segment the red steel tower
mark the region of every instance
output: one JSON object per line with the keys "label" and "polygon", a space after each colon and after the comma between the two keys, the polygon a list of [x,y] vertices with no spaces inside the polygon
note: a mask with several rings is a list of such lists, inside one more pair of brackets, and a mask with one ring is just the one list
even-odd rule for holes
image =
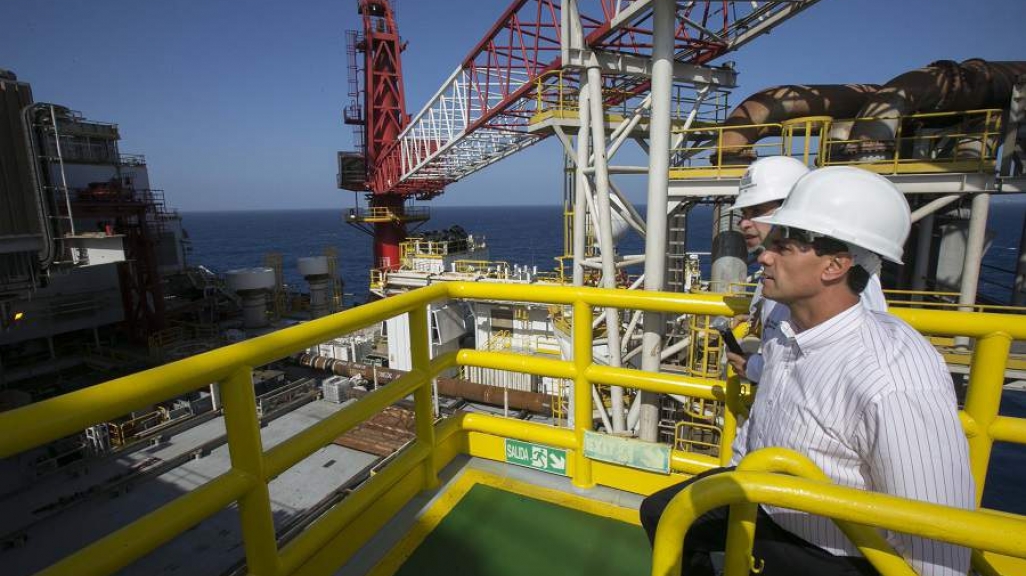
{"label": "red steel tower", "polygon": [[[350,96],[354,99],[344,112],[345,123],[355,125],[358,143],[362,150],[356,153],[339,152],[339,188],[367,193],[369,210],[351,210],[346,220],[374,235],[374,267],[392,270],[398,268],[400,261],[400,243],[406,239],[406,222],[426,220],[426,212],[406,211],[404,204],[408,197],[428,198],[441,192],[441,186],[428,186],[429,190],[412,187],[377,189],[370,177],[372,169],[379,161],[384,150],[395,143],[410,119],[406,111],[400,54],[402,49],[393,11],[388,0],[359,0],[358,9],[363,21],[362,33],[349,33]],[[356,53],[363,53],[362,79]]]}

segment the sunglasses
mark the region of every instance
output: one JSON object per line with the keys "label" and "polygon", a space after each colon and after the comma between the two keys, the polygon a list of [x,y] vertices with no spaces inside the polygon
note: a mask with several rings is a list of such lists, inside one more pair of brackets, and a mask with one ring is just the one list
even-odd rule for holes
{"label": "sunglasses", "polygon": [[742,220],[751,220],[755,218],[767,216],[774,214],[779,209],[779,205],[775,204],[763,204],[754,206],[742,208],[740,212]]}
{"label": "sunglasses", "polygon": [[817,253],[834,254],[849,251],[846,244],[826,235],[819,233],[783,225],[775,225],[767,236],[763,244],[763,248],[771,248],[775,242],[786,240],[792,240],[803,245],[815,247]]}

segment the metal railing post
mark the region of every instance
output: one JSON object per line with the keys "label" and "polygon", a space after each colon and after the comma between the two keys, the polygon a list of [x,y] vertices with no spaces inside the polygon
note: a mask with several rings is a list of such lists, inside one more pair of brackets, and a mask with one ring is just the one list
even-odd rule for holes
{"label": "metal railing post", "polygon": [[270,576],[277,573],[279,560],[269,492],[265,477],[263,453],[259,421],[257,417],[251,367],[243,366],[238,369],[221,385],[225,424],[228,440],[232,468],[251,476],[257,480],[253,488],[238,500],[248,574],[260,576]]}
{"label": "metal railing post", "polygon": [[[432,390],[429,377],[430,369],[430,349],[428,315],[428,305],[420,305],[409,311],[411,356],[413,372],[420,374],[421,381],[414,394],[415,423],[418,442],[430,448],[433,455],[435,443]],[[439,483],[435,470],[433,456],[429,456],[423,461],[424,489],[434,489]]]}
{"label": "metal railing post", "polygon": [[758,510],[758,505],[749,503],[730,504],[727,529],[725,562],[723,576],[744,576],[762,571],[758,566],[753,565],[752,558]]}
{"label": "metal railing post", "polygon": [[982,498],[993,441],[990,429],[997,417],[1003,389],[1005,362],[1009,354],[1012,339],[1007,333],[995,332],[977,340],[971,360],[969,382],[964,411],[976,424],[977,433],[968,438],[970,462],[971,469],[976,483],[976,502],[979,507]]}
{"label": "metal railing post", "polygon": [[573,360],[576,372],[574,380],[574,429],[577,445],[575,452],[575,468],[572,481],[575,486],[582,488],[593,488],[595,484],[592,474],[592,466],[590,461],[584,454],[584,433],[592,428],[593,414],[591,384],[585,373],[593,361],[592,338],[592,310],[590,305],[578,299],[573,306],[573,319],[572,332]]}
{"label": "metal railing post", "polygon": [[742,386],[739,378],[728,365],[726,377],[723,425],[720,437],[719,458],[721,466],[728,466],[732,458],[732,445],[735,438],[738,421],[737,415],[741,411],[742,397]]}

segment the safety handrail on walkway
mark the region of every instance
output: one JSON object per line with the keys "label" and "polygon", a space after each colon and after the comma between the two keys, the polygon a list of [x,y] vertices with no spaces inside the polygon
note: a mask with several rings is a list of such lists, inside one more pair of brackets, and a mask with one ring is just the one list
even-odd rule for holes
{"label": "safety handrail on walkway", "polygon": [[[877,571],[886,576],[917,576],[911,567],[875,529],[838,519],[837,526],[856,546]],[[752,552],[757,514],[757,503],[731,504],[727,535],[728,551],[726,558],[725,576],[740,576],[749,574],[749,560]],[[785,474],[826,483],[833,482],[811,459],[794,451],[783,449],[762,449],[746,455],[735,469],[742,472],[761,472]]]}
{"label": "safety handrail on walkway", "polygon": [[[605,384],[721,401],[726,404],[719,458],[676,451],[671,452],[671,469],[691,474],[728,463],[738,414],[743,412],[743,389],[737,377],[724,381],[603,366],[593,362],[593,310],[608,307],[677,314],[727,315],[747,310],[747,299],[732,296],[651,292],[589,288],[456,282],[437,284],[18,409],[0,414],[0,459],[216,382],[221,385],[232,468],[226,473],[48,568],[43,574],[107,574],[120,569],[233,502],[238,501],[249,573],[262,576],[293,574],[389,490],[420,467],[423,489],[437,484],[436,440],[430,381],[444,370],[458,366],[474,366],[573,380],[575,428],[569,429],[478,414],[451,419],[460,430],[535,442],[572,451],[566,472],[577,487],[594,487],[593,462],[583,454],[584,436],[592,417],[591,385]],[[326,341],[404,313],[409,313],[413,371],[267,451],[262,448],[252,383],[252,369]],[[277,546],[267,485],[270,480],[354,426],[410,393],[415,397],[416,441],[363,485],[281,549]],[[465,350],[429,359],[427,305],[448,299],[526,302],[572,307],[573,359],[566,361],[507,353]],[[969,440],[972,469],[981,495],[993,441],[1026,442],[1026,419],[997,416],[1005,364],[1012,339],[1026,339],[1026,322],[1020,316],[907,309],[894,312],[928,335],[977,337],[972,359],[969,390],[962,418]],[[644,485],[653,474],[624,468]]]}
{"label": "safety handrail on walkway", "polygon": [[[984,172],[994,168],[1001,134],[1001,109],[981,109],[935,113],[919,113],[893,117],[867,117],[848,119],[834,119],[827,116],[799,117],[776,123],[705,126],[682,131],[686,138],[681,145],[670,152],[683,162],[671,167],[671,178],[739,177],[754,158],[769,155],[788,155],[815,166],[855,165],[883,174],[931,172]],[[865,124],[893,124],[894,135],[880,140],[858,140],[849,138],[852,127]],[[909,133],[910,126],[931,124],[938,121],[958,125],[944,129]],[[724,136],[740,132],[756,132],[759,136],[755,141],[733,140]]]}
{"label": "safety handrail on walkway", "polygon": [[[833,519],[840,524],[847,523],[911,534],[967,547],[977,551],[983,550],[1017,558],[1026,558],[1026,517],[983,510],[972,511],[838,486],[820,480],[759,471],[739,470],[710,476],[693,483],[674,497],[663,514],[655,535],[652,576],[678,576],[681,572],[683,538],[691,524],[704,513],[721,506],[731,505],[731,526],[728,530],[727,563],[726,576],[748,574],[751,567],[750,546],[755,517],[734,518],[734,507],[747,507],[754,511],[755,505],[762,504],[791,509]],[[888,547],[875,550],[877,560],[888,559],[886,568],[874,561],[874,566],[886,576],[909,573],[907,564]],[[787,458],[781,449],[767,449],[776,457]]]}

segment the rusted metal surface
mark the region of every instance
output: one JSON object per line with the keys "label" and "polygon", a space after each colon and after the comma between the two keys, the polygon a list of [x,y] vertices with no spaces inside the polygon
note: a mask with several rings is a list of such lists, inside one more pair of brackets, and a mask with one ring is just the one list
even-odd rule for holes
{"label": "rusted metal surface", "polygon": [[[505,406],[517,410],[526,410],[533,413],[551,416],[553,397],[549,394],[508,389],[501,387],[481,384],[462,379],[448,378],[437,378],[439,395],[461,398],[471,401],[497,406]],[[378,385],[391,381],[406,373],[402,371],[337,360],[317,355],[303,354],[298,357],[298,362],[304,366],[328,371],[343,376],[360,376],[374,383],[376,377]]]}
{"label": "rusted metal surface", "polygon": [[755,93],[748,97],[731,112],[724,124],[728,128],[735,125],[740,128],[724,130],[722,140],[723,156],[733,161],[743,159],[754,160],[754,149],[747,147],[763,138],[781,134],[777,124],[789,119],[810,116],[830,116],[836,118],[850,118],[855,116],[870,96],[878,90],[879,86],[870,84],[826,85],[785,85],[769,88]]}
{"label": "rusted metal surface", "polygon": [[850,139],[874,142],[889,142],[894,140],[897,128],[897,117],[920,113],[962,111],[995,108],[1006,108],[1009,104],[1016,78],[1026,73],[1026,61],[987,61],[979,59],[970,59],[960,63],[949,60],[936,61],[923,68],[903,73],[889,81],[867,100],[856,116],[860,118],[878,118],[882,120],[855,122]]}
{"label": "rusted metal surface", "polygon": [[334,440],[334,444],[379,456],[389,456],[415,437],[415,418],[414,411],[391,405],[370,419],[357,426],[342,436]]}

